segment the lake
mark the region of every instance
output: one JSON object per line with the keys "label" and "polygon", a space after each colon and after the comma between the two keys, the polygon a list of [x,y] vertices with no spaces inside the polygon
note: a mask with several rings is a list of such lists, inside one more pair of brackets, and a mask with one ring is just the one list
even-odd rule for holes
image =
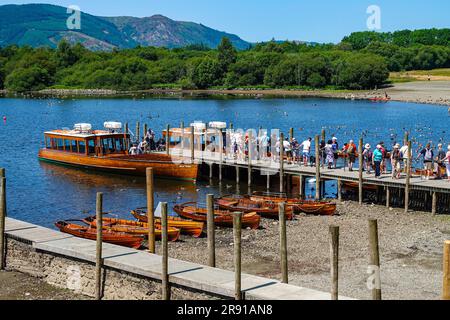
{"label": "lake", "polygon": [[[295,128],[295,136],[300,141],[318,134],[325,128],[328,137],[337,136],[341,144],[351,139],[358,140],[361,133],[365,133],[365,141],[374,145],[383,140],[389,148],[395,142],[401,142],[405,131],[409,131],[416,147],[429,141],[450,143],[449,114],[446,107],[397,102],[377,103],[362,101],[307,98],[244,99],[208,97],[204,98],[143,97],[134,99],[130,98],[39,99],[0,98],[0,166],[7,169],[7,183],[8,216],[52,228],[54,222],[63,219],[78,219],[95,212],[95,202],[96,192],[104,192],[104,210],[123,217],[129,217],[129,211],[145,204],[145,179],[125,176],[102,174],[42,163],[37,160],[38,149],[44,146],[43,132],[64,127],[72,128],[75,123],[90,123],[96,128],[101,128],[105,121],[115,121],[128,122],[133,131],[137,121],[148,124],[158,134],[168,125],[177,126],[182,120],[187,124],[197,120],[206,122],[217,121],[232,122],[235,128],[247,129],[252,128],[280,129],[287,134],[291,127]],[[156,201],[166,201],[170,204],[189,201],[204,201],[206,193],[230,193],[225,186],[219,187],[217,182],[198,181],[197,185],[176,181],[156,180]],[[234,184],[225,180],[224,185]]]}

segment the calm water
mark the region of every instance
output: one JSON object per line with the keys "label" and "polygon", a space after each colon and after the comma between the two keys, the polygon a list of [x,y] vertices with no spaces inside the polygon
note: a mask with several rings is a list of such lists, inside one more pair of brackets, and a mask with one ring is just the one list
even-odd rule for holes
{"label": "calm water", "polygon": [[[20,99],[0,98],[0,117],[7,116],[7,121],[0,120],[0,167],[7,168],[8,188],[8,216],[50,227],[56,221],[61,219],[80,218],[95,211],[95,193],[100,191],[105,193],[105,210],[126,217],[131,209],[145,205],[145,180],[140,178],[102,174],[41,163],[37,159],[38,149],[43,146],[43,131],[65,127],[72,127],[74,123],[87,122],[98,128],[107,120],[129,122],[132,129],[137,121],[148,124],[158,133],[169,123],[177,126],[182,119],[187,124],[196,120],[233,122],[235,128],[253,128],[282,129],[286,134],[291,127],[295,128],[297,140],[302,140],[317,134],[325,127],[328,136],[336,135],[342,143],[352,138],[357,140],[362,131],[366,132],[365,141],[375,145],[382,140],[388,145],[401,141],[405,130],[410,130],[417,146],[428,141],[450,143],[450,118],[446,107],[392,102],[385,104],[356,101],[317,99],[173,99],[166,98],[131,99]],[[224,183],[221,191],[215,181],[210,187],[208,182],[199,181],[197,185],[173,181],[157,180],[157,201],[180,202],[195,200],[203,201],[206,193],[229,193],[227,186],[233,182]]]}

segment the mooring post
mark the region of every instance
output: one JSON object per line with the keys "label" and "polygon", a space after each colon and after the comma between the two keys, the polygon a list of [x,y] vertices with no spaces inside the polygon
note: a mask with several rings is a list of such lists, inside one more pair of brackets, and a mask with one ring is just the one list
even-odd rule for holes
{"label": "mooring post", "polygon": [[299,197],[300,199],[304,199],[305,194],[304,190],[305,188],[304,177],[305,176],[301,175],[299,177]]}
{"label": "mooring post", "polygon": [[337,183],[337,187],[338,201],[341,202],[342,202],[342,182],[340,178],[338,178]]}
{"label": "mooring post", "polygon": [[381,288],[380,265],[379,247],[378,230],[378,221],[375,219],[369,219],[369,234],[370,256],[370,266],[374,276],[375,276],[372,292],[372,300],[381,300]]}
{"label": "mooring post", "polygon": [[315,152],[316,162],[315,160],[316,166],[316,193],[315,198],[316,200],[320,200],[321,198],[321,193],[320,166],[320,146],[319,141],[320,137],[317,135],[316,134],[315,141]]}
{"label": "mooring post", "polygon": [[450,300],[450,241],[445,241],[444,248],[444,252],[443,263],[444,261],[443,270],[443,300]]}
{"label": "mooring post", "polygon": [[438,196],[437,192],[433,192],[432,195],[432,214],[435,215],[437,214],[437,204]]}
{"label": "mooring post", "polygon": [[170,155],[170,142],[171,138],[170,131],[170,125],[167,125],[166,130],[166,151],[167,155]]}
{"label": "mooring post", "polygon": [[143,136],[145,137],[146,136],[148,131],[148,127],[147,123],[144,123],[144,129]]}
{"label": "mooring post", "polygon": [[181,133],[181,141],[180,143],[182,152],[182,156],[184,157],[185,145],[185,126],[184,121],[181,121],[180,125]]}
{"label": "mooring post", "polygon": [[140,122],[138,121],[136,125],[136,143],[138,143],[139,144],[141,139],[140,134]]}
{"label": "mooring post", "polygon": [[124,135],[125,141],[126,149],[127,153],[130,149],[129,140],[127,137],[129,133],[129,127],[128,123],[129,122],[125,123]]}
{"label": "mooring post", "polygon": [[390,188],[388,185],[386,188],[386,207],[389,208],[390,208]]}
{"label": "mooring post", "polygon": [[236,170],[236,184],[239,185],[240,183],[240,167],[237,165],[235,166]]}
{"label": "mooring post", "polygon": [[222,129],[219,129],[219,168],[219,181],[222,181],[223,179],[223,157],[224,145],[223,134]]}
{"label": "mooring post", "polygon": [[330,226],[329,232],[330,234],[330,250],[331,272],[331,300],[338,300],[338,290],[339,268],[339,226]]}
{"label": "mooring post", "polygon": [[359,204],[362,205],[363,203],[363,141],[362,137],[359,141],[358,151],[359,165]]}
{"label": "mooring post", "polygon": [[280,193],[284,193],[284,157],[285,153],[284,148],[284,135],[282,132],[280,135],[280,177]]}
{"label": "mooring post", "polygon": [[271,172],[267,171],[266,182],[266,188],[268,192],[270,189],[270,173]]}
{"label": "mooring post", "polygon": [[406,175],[405,194],[405,213],[408,213],[409,207],[410,184],[411,178],[412,157],[412,144],[410,140],[408,143],[408,155],[406,171],[407,177]]}
{"label": "mooring post", "polygon": [[2,167],[0,170],[0,270],[4,270],[6,266],[6,247],[5,226],[5,222],[7,213],[6,206],[6,182],[5,171]]}
{"label": "mooring post", "polygon": [[191,126],[190,142],[191,154],[191,163],[194,163],[195,161],[195,130],[194,126]]}
{"label": "mooring post", "polygon": [[287,241],[286,218],[286,203],[279,203],[279,214],[280,236],[280,255],[281,263],[282,283],[288,284],[288,260]]}
{"label": "mooring post", "polygon": [[214,195],[208,193],[207,198],[207,235],[208,245],[207,243],[208,249],[208,266],[215,268],[216,266],[215,243],[215,224],[214,217],[215,219],[214,210]]}
{"label": "mooring post", "polygon": [[326,143],[326,133],[325,129],[322,129],[321,136],[322,141],[325,141]]}
{"label": "mooring post", "polygon": [[252,184],[252,158],[253,154],[252,147],[253,149],[252,141],[253,137],[252,134],[252,130],[249,130],[248,135],[248,188],[251,188]]}
{"label": "mooring post", "polygon": [[146,180],[147,202],[147,214],[148,226],[149,230],[148,231],[148,244],[149,252],[153,254],[155,253],[155,233],[154,210],[154,179],[153,168],[146,168]]}
{"label": "mooring post", "polygon": [[235,300],[242,300],[242,296],[241,283],[242,280],[241,275],[241,246],[242,224],[242,213],[236,211],[233,216],[233,224],[234,246],[234,254],[235,288]]}
{"label": "mooring post", "polygon": [[407,145],[409,140],[409,132],[405,132],[404,139],[404,145]]}
{"label": "mooring post", "polygon": [[292,140],[294,137],[294,128],[290,128],[289,135],[289,141],[292,142]]}
{"label": "mooring post", "polygon": [[102,274],[102,267],[103,263],[102,254],[103,229],[103,193],[98,192],[96,199],[96,225],[97,229],[96,246],[96,282],[95,293],[97,301],[102,299],[102,280],[101,282]]}
{"label": "mooring post", "polygon": [[169,283],[168,264],[168,204],[165,202],[161,204],[161,214],[162,248],[162,300],[170,300],[170,287]]}

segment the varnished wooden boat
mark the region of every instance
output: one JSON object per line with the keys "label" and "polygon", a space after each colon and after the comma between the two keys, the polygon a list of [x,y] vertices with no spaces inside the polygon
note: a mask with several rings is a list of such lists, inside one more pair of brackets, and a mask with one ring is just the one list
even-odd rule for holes
{"label": "varnished wooden boat", "polygon": [[[203,222],[181,219],[181,218],[169,216],[168,219],[168,223],[169,227],[180,229],[182,234],[192,236],[197,238],[201,236],[203,232],[204,224]],[[132,211],[131,213],[139,222],[136,223],[145,223],[147,226],[148,219],[147,212],[147,208],[141,208]],[[155,224],[161,224],[161,219],[155,216]]]}
{"label": "varnished wooden boat", "polygon": [[278,204],[284,202],[288,207],[292,207],[295,213],[302,213],[318,215],[331,216],[335,214],[337,207],[336,203],[328,201],[323,201],[303,200],[295,198],[289,198],[281,194],[277,195],[273,194],[267,194],[256,192],[250,196],[250,200],[258,202],[259,201],[266,201],[273,202]]}
{"label": "varnished wooden boat", "polygon": [[39,160],[64,165],[122,174],[145,176],[147,167],[153,168],[155,176],[184,180],[196,180],[198,172],[198,165],[190,163],[190,160],[185,161],[185,159],[164,154],[154,154],[130,155],[128,149],[130,146],[130,138],[129,134],[121,133],[112,133],[100,130],[94,131],[82,132],[74,130],[57,130],[45,133],[46,148],[39,150]]}
{"label": "varnished wooden boat", "polygon": [[[117,245],[138,249],[142,246],[143,238],[141,237],[133,236],[125,233],[112,231],[113,230],[104,230],[102,235],[104,243],[105,242]],[[97,240],[97,233],[96,229],[83,226],[64,221],[60,221],[54,225],[62,232],[81,238],[92,240]]]}
{"label": "varnished wooden boat", "polygon": [[[109,218],[103,218],[103,230],[110,230],[114,232],[119,232],[123,233],[128,234],[147,237],[149,230],[147,223],[142,223],[128,220]],[[168,240],[174,242],[179,240],[180,234],[180,229],[169,227],[168,230]],[[97,228],[96,217],[89,217],[82,220],[93,228]],[[155,224],[155,240],[161,240],[162,233],[161,229],[161,225]]]}
{"label": "varnished wooden boat", "polygon": [[[198,207],[197,202],[187,202],[189,203],[179,204],[174,206],[174,211],[182,217],[196,221],[207,222],[207,209]],[[233,227],[233,212],[226,210],[221,210],[215,209],[214,214],[215,216],[214,221],[217,226],[228,227]],[[255,212],[250,212],[242,215],[242,227],[245,228],[258,229],[260,225],[260,216]]]}
{"label": "varnished wooden boat", "polygon": [[[277,203],[269,201],[253,201],[247,197],[230,196],[226,196],[216,200],[216,204],[219,208],[230,211],[235,212],[241,212],[245,213],[254,212],[263,217],[271,219],[279,219],[279,208]],[[293,219],[293,207],[286,207],[286,219],[291,220]]]}

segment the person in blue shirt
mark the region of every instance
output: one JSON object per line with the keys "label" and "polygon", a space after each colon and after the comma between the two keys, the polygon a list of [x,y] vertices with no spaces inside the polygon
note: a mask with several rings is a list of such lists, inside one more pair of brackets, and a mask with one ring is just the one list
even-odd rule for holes
{"label": "person in blue shirt", "polygon": [[375,177],[377,178],[381,178],[381,164],[383,160],[382,146],[380,145],[378,145],[376,149],[373,153],[373,163],[375,167]]}

